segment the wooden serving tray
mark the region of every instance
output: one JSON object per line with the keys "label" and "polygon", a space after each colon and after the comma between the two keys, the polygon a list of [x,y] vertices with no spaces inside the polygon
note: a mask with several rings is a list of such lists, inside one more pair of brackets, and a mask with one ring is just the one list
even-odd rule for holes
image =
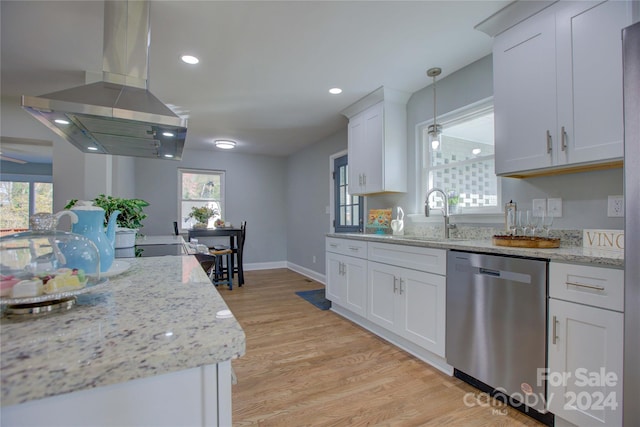
{"label": "wooden serving tray", "polygon": [[497,246],[515,247],[524,248],[558,248],[560,245],[560,239],[558,238],[530,237],[526,236],[493,236],[493,244]]}

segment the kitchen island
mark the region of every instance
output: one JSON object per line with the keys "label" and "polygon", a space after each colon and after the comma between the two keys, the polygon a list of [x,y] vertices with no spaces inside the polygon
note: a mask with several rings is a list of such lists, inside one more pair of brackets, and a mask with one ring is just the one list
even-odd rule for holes
{"label": "kitchen island", "polygon": [[231,425],[231,360],[245,353],[245,335],[235,318],[219,315],[228,308],[193,255],[127,259],[129,268],[121,274],[109,278],[109,283],[95,292],[77,296],[77,304],[71,311],[23,319],[1,317],[1,425]]}

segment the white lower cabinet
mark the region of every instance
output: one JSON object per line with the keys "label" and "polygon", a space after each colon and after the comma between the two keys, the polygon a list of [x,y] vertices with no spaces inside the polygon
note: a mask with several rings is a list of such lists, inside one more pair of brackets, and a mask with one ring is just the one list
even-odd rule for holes
{"label": "white lower cabinet", "polygon": [[332,303],[332,310],[355,322],[383,338],[447,373],[452,373],[444,358],[445,348],[446,250],[387,243],[369,242],[345,238],[326,237],[326,296]]}
{"label": "white lower cabinet", "polygon": [[580,426],[622,426],[623,332],[623,312],[602,307],[619,307],[622,300],[623,277],[622,270],[555,263],[550,263],[550,284],[548,347],[547,400],[548,410],[563,419]]}
{"label": "white lower cabinet", "polygon": [[326,292],[327,298],[334,304],[340,305],[361,316],[366,316],[366,305],[367,261],[362,259],[329,252],[326,254],[327,266],[327,276],[328,278]]}
{"label": "white lower cabinet", "polygon": [[369,320],[438,355],[444,357],[445,335],[445,309],[446,285],[444,276],[368,261],[369,294],[370,298],[368,316]]}
{"label": "white lower cabinet", "polygon": [[367,242],[354,240],[331,238],[326,238],[326,298],[331,301],[333,305],[338,305],[362,317],[366,316],[367,290]]}

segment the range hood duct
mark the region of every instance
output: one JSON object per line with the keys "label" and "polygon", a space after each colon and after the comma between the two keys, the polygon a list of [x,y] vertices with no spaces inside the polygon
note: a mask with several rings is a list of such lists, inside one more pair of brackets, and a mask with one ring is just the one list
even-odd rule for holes
{"label": "range hood duct", "polygon": [[179,117],[169,108],[148,91],[149,1],[118,1],[106,0],[104,14],[103,81],[89,84],[36,97],[22,96],[22,107],[50,129],[85,153],[98,153],[127,156],[181,160],[187,129],[187,120]]}

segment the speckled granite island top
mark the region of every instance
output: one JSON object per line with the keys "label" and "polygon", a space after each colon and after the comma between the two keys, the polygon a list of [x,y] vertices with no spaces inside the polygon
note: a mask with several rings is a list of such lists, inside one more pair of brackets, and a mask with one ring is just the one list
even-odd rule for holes
{"label": "speckled granite island top", "polygon": [[229,308],[193,256],[166,256],[158,257],[127,259],[130,267],[125,273],[109,278],[108,285],[99,290],[78,296],[77,304],[71,311],[18,320],[4,317],[0,320],[1,358],[1,404],[6,406],[42,398],[221,362],[239,357],[245,353],[245,335],[235,318],[216,319],[216,312]]}
{"label": "speckled granite island top", "polygon": [[327,237],[341,238],[415,246],[497,254],[520,256],[545,259],[561,262],[590,264],[608,267],[620,268],[624,267],[624,258],[623,253],[599,249],[594,249],[577,246],[571,246],[549,249],[522,248],[498,246],[494,245],[491,240],[436,239],[412,236],[399,236],[368,234],[344,233],[330,233]]}

